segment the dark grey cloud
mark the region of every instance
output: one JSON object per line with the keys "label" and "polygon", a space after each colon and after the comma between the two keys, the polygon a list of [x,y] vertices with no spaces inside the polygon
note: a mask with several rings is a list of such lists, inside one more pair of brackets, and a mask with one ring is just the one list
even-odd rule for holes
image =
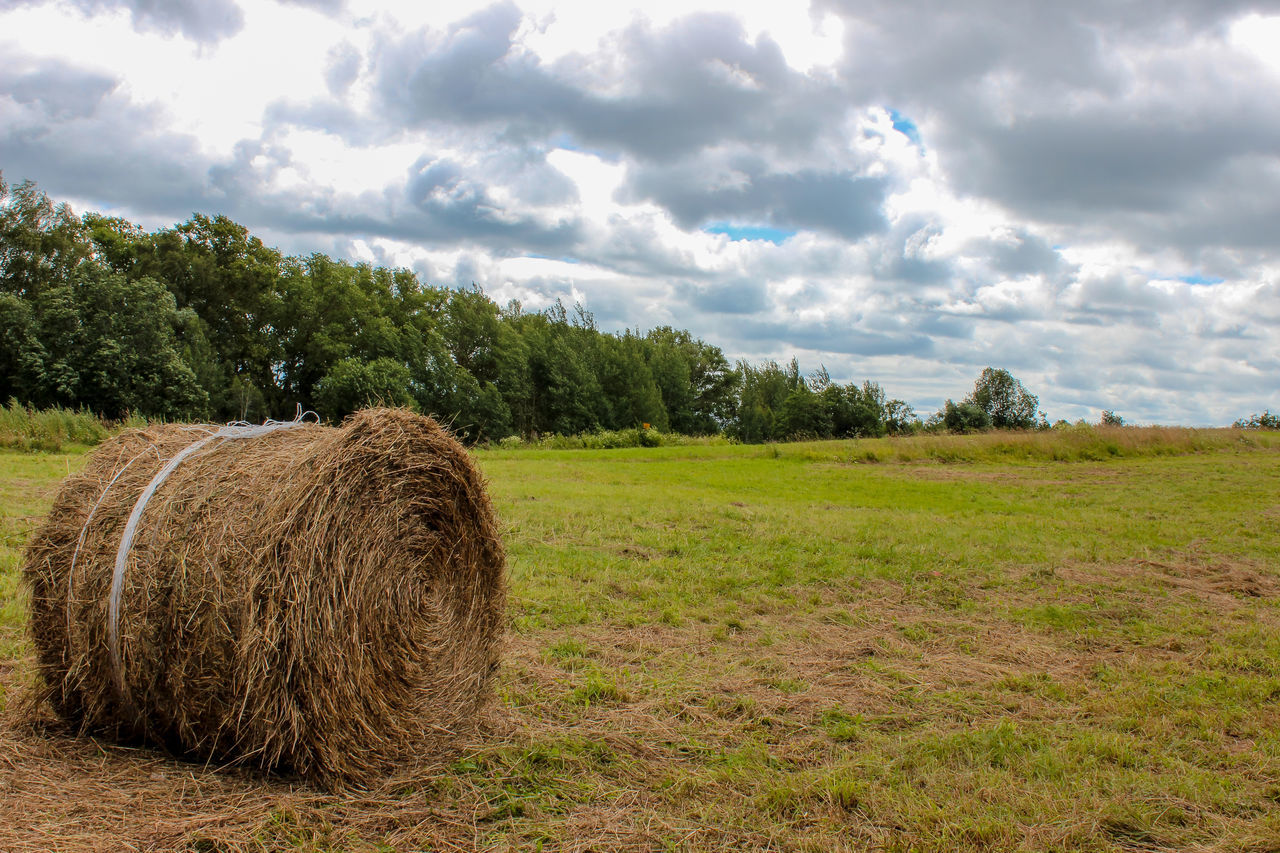
{"label": "dark grey cloud", "polygon": [[[567,133],[576,144],[666,162],[728,139],[750,139],[754,143],[801,148],[834,131],[829,124],[830,111],[841,95],[833,84],[820,82],[789,69],[777,44],[765,37],[749,43],[740,23],[732,16],[696,14],[680,19],[662,31],[638,22],[601,49],[615,67],[610,79],[599,80],[599,69],[579,55],[548,65],[519,49],[513,40],[523,16],[514,4],[501,2],[440,33],[428,31],[384,40],[375,52],[380,94],[399,121],[416,126],[450,124],[498,126],[511,139],[545,138]],[[617,85],[618,93],[599,92],[600,86]]]}
{"label": "dark grey cloud", "polygon": [[[142,31],[155,31],[170,35],[177,34],[200,43],[213,43],[238,33],[244,25],[243,12],[235,0],[69,0],[69,4],[87,15],[122,9],[129,13],[136,28]],[[28,6],[44,5],[48,0],[0,0],[0,11]]]}
{"label": "dark grey cloud", "polygon": [[842,74],[854,90],[877,97],[898,96],[920,103],[929,102],[928,90],[936,91],[935,105],[942,105],[956,93],[967,90],[999,73],[1005,76],[1004,83],[1032,79],[1048,100],[1070,91],[1091,90],[1103,95],[1117,95],[1135,83],[1125,57],[1112,47],[1181,47],[1197,36],[1222,37],[1228,23],[1250,12],[1280,13],[1280,2],[1265,0],[1173,0],[1155,5],[1107,0],[1081,0],[1068,4],[1034,3],[1009,4],[1003,0],[976,0],[962,4],[939,4],[930,0],[815,0],[814,10],[835,12],[847,21]]}
{"label": "dark grey cloud", "polygon": [[733,277],[727,280],[704,282],[683,281],[677,284],[674,289],[675,296],[703,312],[716,314],[745,315],[753,314],[766,310],[769,306],[766,283],[762,280],[745,277]]}
{"label": "dark grey cloud", "polygon": [[440,242],[464,238],[476,240],[497,239],[514,241],[516,246],[544,248],[550,245],[566,249],[574,240],[565,238],[577,233],[577,224],[566,224],[547,228],[526,217],[513,216],[499,203],[493,200],[482,177],[469,175],[457,164],[447,159],[419,161],[405,189],[405,198],[422,215],[411,235],[419,241]]}
{"label": "dark grey cloud", "polygon": [[1066,321],[1081,324],[1116,325],[1119,321],[1141,327],[1158,328],[1164,315],[1177,312],[1182,306],[1173,296],[1136,278],[1112,274],[1085,278],[1078,282],[1070,296],[1070,307],[1074,309],[1065,315]]}
{"label": "dark grey cloud", "polygon": [[931,338],[970,339],[974,336],[975,326],[975,317],[950,315],[939,305],[925,303],[914,307],[914,327],[916,331]]}
{"label": "dark grey cloud", "polygon": [[570,252],[581,240],[581,223],[573,217],[547,223],[531,213],[512,211],[494,198],[485,177],[448,158],[424,158],[412,167],[403,184],[352,195],[321,188],[301,187],[267,194],[258,190],[273,171],[288,165],[288,154],[261,143],[241,144],[234,159],[209,167],[210,182],[228,215],[268,224],[274,229],[304,234],[391,238],[427,247],[484,246],[494,255],[511,255],[531,251],[557,255]]}
{"label": "dark grey cloud", "polygon": [[[824,171],[807,167],[788,172],[771,172],[765,159],[753,156],[732,157],[721,169],[708,168],[708,162],[702,159],[676,165],[638,165],[630,175],[623,195],[629,200],[649,199],[665,207],[680,226],[691,230],[715,219],[733,219],[753,224],[763,223],[784,228],[803,228],[823,231],[853,240],[887,227],[882,210],[888,182],[883,177],[865,177],[846,170]],[[726,183],[717,173],[731,173]]]}
{"label": "dark grey cloud", "polygon": [[[333,134],[351,146],[365,146],[387,142],[401,136],[400,131],[375,120],[342,100],[328,98],[305,101],[276,100],[266,106],[263,116],[265,133],[269,135],[296,127]],[[333,82],[339,84],[346,84],[340,73]],[[333,85],[326,74],[326,85]]]}
{"label": "dark grey cloud", "polygon": [[734,337],[745,343],[773,342],[792,350],[803,349],[858,356],[911,356],[927,359],[935,354],[935,342],[929,337],[907,329],[898,334],[869,331],[839,322],[799,322],[789,323],[756,318],[743,320],[735,324]]}
{"label": "dark grey cloud", "polygon": [[[1266,240],[1265,216],[1280,187],[1267,180],[1252,216],[1233,216],[1229,205],[1206,212],[1199,194],[1248,169],[1230,169],[1241,157],[1274,157],[1280,142],[1279,98],[1226,96],[1255,68],[1244,57],[1223,67],[1179,71],[1177,60],[1142,71],[1164,74],[1164,90],[1145,94],[1135,83],[1125,48],[1179,48],[1193,35],[1220,39],[1231,17],[1267,4],[1174,3],[1158,15],[1111,3],[937,6],[931,3],[831,3],[850,22],[841,85],[789,69],[776,45],[764,38],[751,43],[738,22],[729,16],[693,15],[661,29],[637,23],[604,45],[606,79],[599,79],[601,63],[579,55],[546,65],[514,43],[523,16],[514,4],[496,4],[442,33],[428,31],[383,40],[375,54],[379,91],[392,114],[411,125],[487,127],[513,145],[556,139],[637,158],[628,191],[665,206],[683,227],[693,228],[717,217],[821,230],[854,240],[875,230],[884,188],[843,162],[834,169],[819,142],[831,140],[850,111],[876,102],[898,107],[922,123],[954,184],[965,193],[987,197],[1035,221],[1116,231],[1148,248],[1166,238],[1190,255],[1215,245],[1202,226],[1217,220],[1228,244],[1257,245]],[[707,181],[707,151],[734,145],[757,152],[786,151],[786,165],[748,170],[747,183],[721,187]],[[884,262],[881,273],[911,281],[943,278],[948,270],[904,255]],[[1184,98],[1169,97],[1184,90],[1178,73],[1200,78]],[[1008,269],[1034,261],[1026,252]],[[1232,180],[1231,191],[1257,185]]]}
{"label": "dark grey cloud", "polygon": [[1060,253],[1043,238],[1024,229],[1016,229],[1003,239],[986,238],[972,241],[965,247],[964,254],[984,258],[993,270],[1004,275],[1016,277],[1037,275],[1054,276],[1067,266]]}
{"label": "dark grey cloud", "polygon": [[[1256,219],[1275,210],[1266,201],[1280,196],[1280,89],[1258,84],[1269,73],[1255,60],[1232,50],[1224,43],[1230,22],[1247,13],[1280,11],[1276,2],[1172,2],[1157,6],[1089,0],[1068,4],[1010,4],[991,0],[948,6],[922,2],[830,1],[821,6],[838,12],[846,21],[846,48],[841,75],[851,99],[893,106],[920,124],[925,144],[937,153],[950,180],[964,193],[991,198],[1019,216],[1125,238],[1150,251],[1171,246],[1192,257],[1217,245],[1258,246],[1264,239]],[[1230,199],[1241,194],[1256,201],[1247,215],[1239,214]]]}
{"label": "dark grey cloud", "polygon": [[702,269],[694,258],[686,253],[665,244],[654,222],[648,219],[615,221],[608,223],[608,231],[604,234],[596,233],[589,246],[591,262],[615,272],[630,276],[699,280],[714,279],[714,273]]}
{"label": "dark grey cloud", "polygon": [[55,120],[82,119],[94,113],[102,101],[115,90],[119,83],[115,78],[97,72],[81,69],[59,62],[44,60],[24,69],[11,65],[0,68],[0,93],[7,93],[18,103],[36,108]]}
{"label": "dark grey cloud", "polygon": [[[1189,115],[1149,109],[1141,114],[1117,104],[1078,115],[1030,116],[1011,124],[973,117],[958,122],[949,133],[946,160],[954,164],[954,181],[963,190],[988,196],[1011,208],[1045,221],[1084,222],[1090,214],[1102,211],[1114,220],[1129,214],[1164,214],[1194,202],[1227,179],[1232,160],[1251,155],[1280,161],[1280,119],[1267,114],[1215,115],[1216,110],[1202,109],[1196,115],[1194,126],[1188,126]],[[1253,180],[1267,179],[1266,170],[1250,169]]]}
{"label": "dark grey cloud", "polygon": [[241,141],[230,157],[214,158],[203,151],[195,137],[167,130],[167,118],[157,109],[133,103],[115,79],[54,61],[31,62],[18,57],[0,72],[0,90],[24,109],[17,119],[0,126],[0,166],[9,180],[35,179],[50,195],[110,199],[112,205],[148,219],[184,220],[194,211],[223,214],[278,233],[388,237],[429,245],[481,244],[500,254],[530,250],[565,254],[580,241],[581,224],[570,217],[550,223],[494,200],[490,184],[501,183],[511,198],[525,206],[572,202],[577,189],[537,152],[518,150],[493,154],[475,168],[438,158],[422,159],[399,187],[381,188],[354,197],[310,184],[285,191],[267,189],[281,170],[294,164],[290,150],[269,140]]}
{"label": "dark grey cloud", "polygon": [[108,199],[113,206],[130,206],[142,211],[184,215],[208,201],[202,170],[208,163],[194,138],[164,130],[165,119],[158,110],[131,103],[114,78],[80,69],[62,61],[34,61],[12,55],[6,69],[0,72],[0,98],[7,92],[23,109],[0,126],[0,166],[11,180],[33,179],[50,195]]}

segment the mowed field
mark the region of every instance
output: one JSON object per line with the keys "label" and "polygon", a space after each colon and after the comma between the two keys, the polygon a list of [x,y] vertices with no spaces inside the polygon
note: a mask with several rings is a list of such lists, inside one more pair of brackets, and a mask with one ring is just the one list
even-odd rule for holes
{"label": "mowed field", "polygon": [[22,710],[21,695],[33,676],[18,569],[23,544],[82,453],[26,454],[0,450],[0,769],[0,850],[687,850],[1084,851],[1151,850],[1280,851],[1280,436],[1217,430],[1211,440],[1102,443],[1103,453],[1053,450],[1055,438],[958,438],[594,451],[492,450],[477,453],[505,530],[510,569],[510,634],[489,734],[447,766],[414,770],[371,791],[326,792],[244,771],[220,772],[152,752],[73,738]]}

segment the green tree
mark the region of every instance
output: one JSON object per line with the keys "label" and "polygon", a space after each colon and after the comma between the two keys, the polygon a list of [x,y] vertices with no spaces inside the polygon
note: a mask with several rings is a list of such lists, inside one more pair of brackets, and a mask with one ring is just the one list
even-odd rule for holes
{"label": "green tree", "polygon": [[414,404],[410,373],[407,367],[392,359],[382,358],[367,363],[353,357],[336,362],[330,371],[317,386],[316,401],[323,418],[336,421],[360,409],[373,405],[410,406]]}
{"label": "green tree", "polygon": [[284,259],[276,286],[278,291],[268,300],[274,304],[271,331],[276,343],[271,349],[277,356],[272,368],[282,400],[310,407],[319,383],[339,360],[350,358],[370,362],[385,358],[406,362],[405,333],[405,315],[393,309],[398,301],[394,273],[386,269],[337,261],[318,253],[303,259]]}
{"label": "green tree", "polygon": [[30,181],[11,190],[0,177],[0,318],[4,329],[0,336],[0,392],[32,405],[85,407],[112,418],[130,411],[167,417],[186,417],[202,415],[209,401],[183,357],[179,332],[190,318],[179,311],[164,285],[151,278],[131,278],[114,271],[95,255],[91,230],[64,205],[56,206]]}
{"label": "green tree", "polygon": [[185,322],[166,286],[148,277],[132,279],[96,265],[83,264],[73,280],[72,297],[78,317],[78,329],[73,339],[76,380],[75,404],[115,418],[129,412],[172,418],[190,418],[204,415],[209,400],[189,365],[183,360],[174,331]]}
{"label": "green tree", "polygon": [[30,302],[15,294],[0,292],[0,400],[16,399],[30,403],[40,397],[43,368],[47,355],[36,334],[34,314]]}
{"label": "green tree", "polygon": [[1248,419],[1239,419],[1233,423],[1233,427],[1240,429],[1269,430],[1280,430],[1280,414],[1274,414],[1268,409],[1259,414],[1254,414]]}
{"label": "green tree", "polygon": [[733,419],[728,426],[728,433],[745,442],[758,442],[786,438],[789,425],[782,422],[779,417],[788,398],[804,383],[797,361],[793,359],[785,368],[770,359],[757,367],[739,360],[736,370],[737,376],[735,384],[738,389],[738,399]]}
{"label": "green tree", "polygon": [[685,434],[716,434],[731,419],[735,402],[733,398],[738,376],[730,367],[721,350],[694,337],[689,332],[664,326],[652,330],[644,337],[650,345],[647,356],[650,368],[659,389],[672,430]]}
{"label": "green tree", "polygon": [[1033,429],[1037,424],[1038,398],[1027,390],[1020,381],[1013,377],[1007,370],[988,367],[982,372],[966,402],[973,404],[985,412],[994,428],[1001,429]]}
{"label": "green tree", "polygon": [[[137,259],[131,275],[148,276],[164,282],[174,295],[180,308],[190,307],[200,319],[202,331],[211,346],[217,369],[197,371],[211,384],[206,386],[216,418],[225,419],[239,416],[243,398],[235,390],[246,384],[260,391],[265,402],[264,408],[247,413],[254,421],[268,415],[271,408],[291,403],[277,383],[278,369],[283,361],[280,350],[281,338],[276,329],[280,321],[280,278],[284,261],[279,252],[264,245],[245,228],[223,216],[210,217],[199,214],[172,229],[151,233],[137,249]],[[111,246],[122,232],[118,227],[112,236],[99,227],[99,250],[107,257],[120,257],[121,249]]]}
{"label": "green tree", "polygon": [[647,341],[627,331],[622,336],[600,335],[596,345],[596,369],[605,403],[607,415],[603,425],[610,429],[622,429],[638,427],[646,423],[661,431],[667,431],[670,425],[660,389],[646,360]]}
{"label": "green tree", "polygon": [[884,435],[887,430],[885,423],[885,393],[880,385],[868,380],[860,387],[850,383],[845,389],[845,395],[849,404],[850,423],[845,431],[840,434],[863,437],[876,437]]}
{"label": "green tree", "polygon": [[907,435],[923,427],[914,409],[904,401],[897,399],[893,399],[886,402],[884,408],[884,421],[887,432],[892,435]]}
{"label": "green tree", "polygon": [[832,432],[832,421],[821,396],[813,391],[808,385],[802,382],[789,393],[778,411],[774,435],[781,438],[816,438],[829,437]]}
{"label": "green tree", "polygon": [[56,205],[32,182],[26,181],[11,188],[0,173],[0,292],[8,293],[23,299],[36,299],[46,287],[66,283],[73,271],[91,255],[92,248],[83,225],[66,204]]}
{"label": "green tree", "polygon": [[992,428],[992,419],[990,414],[976,403],[970,400],[966,400],[958,404],[949,399],[945,403],[941,420],[947,430],[954,433],[966,433],[986,430]]}

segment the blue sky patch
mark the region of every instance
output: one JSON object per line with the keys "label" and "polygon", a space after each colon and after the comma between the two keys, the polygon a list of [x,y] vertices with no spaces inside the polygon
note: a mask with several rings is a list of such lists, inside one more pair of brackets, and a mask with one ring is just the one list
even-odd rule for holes
{"label": "blue sky patch", "polygon": [[1214,285],[1224,283],[1225,279],[1217,277],[1207,277],[1197,273],[1196,274],[1178,277],[1178,280],[1191,285]]}
{"label": "blue sky patch", "polygon": [[911,120],[896,110],[891,108],[888,111],[894,129],[906,136],[915,145],[923,147],[922,142],[917,125]]}
{"label": "blue sky patch", "polygon": [[526,252],[523,256],[529,258],[549,260],[557,261],[572,264],[580,264],[580,259],[569,256],[564,256],[556,257],[544,254],[533,252]]}
{"label": "blue sky patch", "polygon": [[742,226],[721,222],[715,222],[702,228],[706,233],[723,234],[735,241],[765,241],[778,245],[796,234],[796,231],[761,225],[748,225]]}

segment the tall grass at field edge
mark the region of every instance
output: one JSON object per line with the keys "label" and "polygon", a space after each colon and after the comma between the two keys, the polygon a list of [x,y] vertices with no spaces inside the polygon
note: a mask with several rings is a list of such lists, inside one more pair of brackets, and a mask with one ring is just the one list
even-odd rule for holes
{"label": "tall grass at field edge", "polygon": [[0,447],[29,451],[58,452],[68,445],[96,445],[122,427],[146,425],[144,419],[130,417],[121,422],[109,423],[90,412],[55,407],[41,410],[26,407],[11,399],[7,406],[0,407]]}
{"label": "tall grass at field edge", "polygon": [[796,455],[809,460],[852,464],[933,462],[950,463],[1084,462],[1137,457],[1177,456],[1208,452],[1270,450],[1280,449],[1280,433],[1230,428],[1199,429],[1175,427],[1117,427],[1083,425],[1057,429],[1030,431],[996,431],[963,435],[937,434],[822,442],[776,448],[780,456]]}
{"label": "tall grass at field edge", "polygon": [[813,440],[746,445],[721,435],[696,437],[642,430],[605,431],[568,436],[548,435],[531,441],[515,436],[481,447],[485,450],[595,450],[648,447],[719,446],[730,456],[764,456],[799,461],[850,464],[883,463],[1013,463],[1082,462],[1141,457],[1178,456],[1205,453],[1264,451],[1280,450],[1280,432],[1228,428],[1116,427],[1083,424],[1046,430],[1004,431],[965,434],[925,433],[907,436]]}
{"label": "tall grass at field edge", "polygon": [[490,445],[495,448],[508,449],[577,450],[594,450],[651,447],[726,445],[738,443],[724,435],[692,436],[649,429],[634,428],[619,430],[601,430],[594,432],[569,435],[551,434],[528,440],[514,435]]}

